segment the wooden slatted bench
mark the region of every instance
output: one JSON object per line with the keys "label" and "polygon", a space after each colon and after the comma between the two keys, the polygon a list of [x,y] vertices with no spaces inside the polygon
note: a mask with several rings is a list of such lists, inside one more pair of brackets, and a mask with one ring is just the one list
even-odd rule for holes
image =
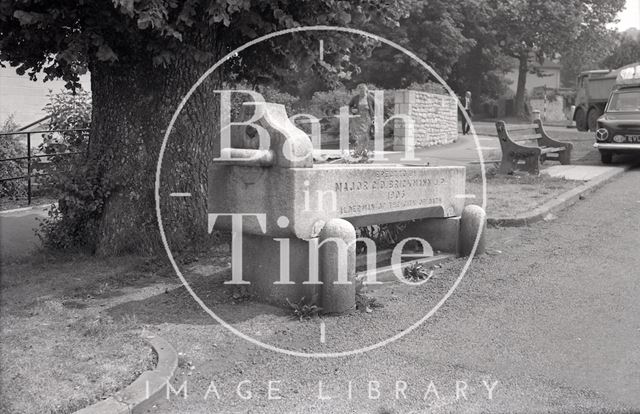
{"label": "wooden slatted bench", "polygon": [[[570,164],[571,158],[572,144],[554,140],[547,135],[540,120],[535,120],[534,124],[523,126],[509,128],[509,132],[507,130],[506,124],[502,121],[496,122],[496,128],[502,151],[502,158],[498,174],[511,174],[517,170],[525,171],[535,175],[539,175],[539,165],[547,160],[554,160],[558,161],[562,164]],[[519,131],[517,135],[509,133]],[[529,145],[519,144],[523,142],[529,143]]]}

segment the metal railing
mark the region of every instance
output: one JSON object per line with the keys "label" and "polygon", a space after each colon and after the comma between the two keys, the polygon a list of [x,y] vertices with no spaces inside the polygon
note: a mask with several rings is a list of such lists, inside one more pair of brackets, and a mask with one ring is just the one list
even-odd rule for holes
{"label": "metal railing", "polygon": [[12,132],[0,133],[0,137],[16,135],[26,135],[27,141],[27,152],[26,156],[3,159],[0,159],[0,163],[5,162],[19,162],[23,160],[27,160],[27,171],[26,175],[6,178],[0,178],[0,182],[27,179],[27,197],[28,205],[31,205],[32,193],[32,178],[51,175],[47,173],[41,173],[33,174],[32,164],[32,159],[37,159],[58,156],[67,156],[85,153],[88,154],[90,141],[87,137],[87,147],[85,151],[81,151],[61,152],[44,154],[32,155],[31,142],[31,134],[63,133],[72,132],[89,132],[89,129],[63,129],[43,130],[25,131],[31,127],[37,125],[51,117],[48,116]]}

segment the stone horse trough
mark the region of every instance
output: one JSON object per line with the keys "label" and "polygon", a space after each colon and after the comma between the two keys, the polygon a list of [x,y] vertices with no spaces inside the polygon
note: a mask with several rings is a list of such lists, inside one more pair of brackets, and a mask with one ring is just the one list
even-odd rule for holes
{"label": "stone horse trough", "polygon": [[[232,280],[224,283],[246,285],[251,293],[260,300],[283,305],[288,300],[295,303],[302,298],[318,305],[327,313],[341,313],[355,307],[356,249],[356,228],[390,223],[408,222],[403,235],[405,239],[396,246],[391,262],[399,279],[408,254],[401,254],[407,241],[421,239],[421,256],[424,260],[433,259],[434,252],[462,256],[469,254],[486,220],[483,210],[475,205],[464,208],[465,167],[436,167],[389,164],[314,164],[312,143],[307,135],[291,123],[283,105],[264,103],[257,105],[253,123],[236,123],[226,147],[224,141],[220,157],[214,160],[209,172],[209,233],[214,229],[232,232]],[[379,261],[375,246],[367,238],[367,276],[364,283],[381,283],[374,278],[384,269],[374,269]],[[247,133],[249,129],[260,132],[252,137]],[[484,245],[480,234],[478,251]]]}

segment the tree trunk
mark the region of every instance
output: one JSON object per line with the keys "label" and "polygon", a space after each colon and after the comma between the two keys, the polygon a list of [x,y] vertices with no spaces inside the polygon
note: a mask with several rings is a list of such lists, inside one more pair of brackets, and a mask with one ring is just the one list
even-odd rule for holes
{"label": "tree trunk", "polygon": [[525,102],[526,80],[528,72],[528,62],[529,56],[528,52],[523,52],[518,58],[519,62],[517,86],[514,107],[515,105],[514,111],[516,116],[520,117],[524,117],[526,113],[525,108]]}
{"label": "tree trunk", "polygon": [[[163,251],[156,215],[154,188],[156,169],[160,147],[168,124],[181,99],[211,63],[177,59],[177,63],[164,68],[155,67],[147,62],[128,64],[98,64],[92,67],[92,90],[93,102],[90,162],[90,174],[98,186],[107,191],[99,218],[94,249],[100,255],[114,255],[128,253],[154,254]],[[161,174],[160,197],[165,232],[172,250],[178,250],[207,239],[206,211],[207,167],[214,153],[214,142],[220,138],[216,131],[219,98],[214,91],[220,87],[220,77],[213,75],[200,86],[183,109],[174,126],[165,151]],[[190,197],[168,197],[172,192],[191,193]]]}

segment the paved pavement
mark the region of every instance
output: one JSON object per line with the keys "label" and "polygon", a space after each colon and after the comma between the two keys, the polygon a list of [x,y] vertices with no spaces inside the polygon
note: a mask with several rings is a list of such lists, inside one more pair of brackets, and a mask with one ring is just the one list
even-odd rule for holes
{"label": "paved pavement", "polygon": [[5,263],[12,260],[27,257],[41,245],[33,230],[38,228],[38,219],[46,217],[49,206],[35,206],[37,207],[0,212],[0,260]]}
{"label": "paved pavement", "polygon": [[[439,145],[426,148],[417,148],[413,154],[402,151],[384,151],[384,160],[376,161],[382,163],[423,164],[428,164],[433,166],[446,165],[462,166],[472,163],[477,163],[480,159],[479,154],[482,153],[484,161],[500,159],[500,147],[497,137],[493,137],[488,135],[478,135],[477,142],[472,135],[460,135],[456,142],[446,145]],[[326,149],[313,152],[317,159],[328,156],[332,158],[340,158],[342,151],[334,149]]]}
{"label": "paved pavement", "polygon": [[567,180],[582,181],[588,181],[601,175],[624,170],[626,166],[615,166],[593,165],[554,165],[548,167],[541,171],[542,174],[557,178],[563,178]]}
{"label": "paved pavement", "polygon": [[[381,162],[428,164],[434,166],[452,165],[457,166],[479,163],[481,159],[479,154],[482,154],[482,162],[499,161],[501,157],[501,151],[494,123],[488,122],[474,122],[477,139],[472,135],[464,135],[460,133],[456,142],[449,144],[416,149],[414,155],[399,151],[385,151],[386,160]],[[584,156],[586,152],[593,152],[591,146],[594,141],[593,133],[579,131],[564,127],[549,126],[544,129],[554,138],[564,141],[577,142],[583,144],[574,153],[573,157],[575,161]],[[337,150],[325,150],[320,152],[335,157],[340,157],[341,152]],[[412,156],[418,161],[405,161]],[[592,157],[594,160],[599,157]]]}
{"label": "paved pavement", "polygon": [[[186,318],[186,306],[181,306],[183,319],[166,314],[151,326],[185,355],[175,387],[187,380],[189,395],[161,401],[147,413],[246,412],[312,413],[523,412],[579,413],[592,412],[640,412],[640,254],[640,169],[633,169],[563,213],[560,218],[523,228],[489,229],[489,254],[476,260],[462,283],[433,319],[399,341],[363,355],[330,359],[303,359],[264,350],[231,335],[220,326],[207,321],[208,316]],[[419,315],[424,296],[412,294],[404,295],[397,289],[399,305],[387,302],[388,307],[374,312],[369,320],[359,317],[343,318],[355,330],[356,320],[374,326],[386,317],[393,327],[404,323],[400,315],[410,307]],[[294,335],[291,344],[301,343],[295,328],[268,325],[268,317],[259,312],[241,324],[265,339]],[[351,335],[348,330],[330,336],[330,340],[358,344],[369,339],[362,329]],[[166,295],[156,301],[145,302],[145,312],[155,316],[166,299]],[[408,383],[406,397],[396,394],[397,380]],[[279,381],[272,384],[281,399],[269,399],[269,381]],[[238,386],[243,396],[249,388],[254,395],[246,400],[237,394]],[[212,380],[216,391],[203,398]],[[353,396],[349,398],[349,381],[353,382]],[[381,393],[369,391],[370,381]],[[466,387],[465,397],[456,389]],[[492,395],[486,388],[495,384]]]}

